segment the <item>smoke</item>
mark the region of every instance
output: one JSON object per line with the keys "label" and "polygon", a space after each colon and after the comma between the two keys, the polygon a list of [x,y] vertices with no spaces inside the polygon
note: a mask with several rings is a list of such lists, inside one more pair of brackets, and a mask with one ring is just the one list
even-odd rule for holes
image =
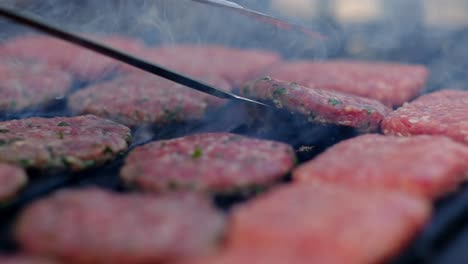
{"label": "smoke", "polygon": [[[347,1],[335,1],[331,2],[316,0],[318,10],[313,10],[310,17],[304,17],[308,12],[302,12],[300,17],[295,17],[293,13],[288,14],[272,5],[267,0],[239,0],[234,2],[246,7],[291,20],[324,35],[325,40],[318,40],[297,32],[281,29],[231,11],[205,5],[187,0],[136,0],[132,1],[118,0],[71,0],[67,1],[55,0],[34,1],[30,0],[4,0],[1,5],[10,5],[22,11],[35,14],[50,22],[76,32],[110,35],[117,34],[140,39],[150,46],[165,45],[179,43],[191,43],[197,45],[212,43],[241,48],[257,48],[273,51],[282,55],[284,59],[315,59],[346,58],[370,60],[379,60],[423,64],[430,68],[432,73],[427,92],[447,87],[466,88],[468,64],[466,58],[468,31],[463,29],[429,27],[424,22],[425,1],[416,0],[376,1],[380,3],[378,15],[365,20],[360,19],[348,21],[339,16],[334,5]],[[0,38],[5,39],[31,30],[3,21]],[[244,125],[243,118],[238,118],[229,125],[225,125],[227,129],[234,130]],[[210,57],[196,63],[209,64]]]}

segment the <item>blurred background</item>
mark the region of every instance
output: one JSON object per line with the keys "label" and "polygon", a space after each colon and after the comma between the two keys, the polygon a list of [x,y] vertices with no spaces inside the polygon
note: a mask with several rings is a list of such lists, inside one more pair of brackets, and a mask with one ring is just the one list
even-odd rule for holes
{"label": "blurred background", "polygon": [[[299,32],[294,32],[275,27],[231,11],[205,5],[187,0],[65,0],[2,0],[2,4],[12,6],[20,10],[33,13],[73,31],[86,33],[119,34],[140,38],[150,45],[187,42],[200,44],[215,43],[243,48],[259,48],[273,50],[290,59],[311,59],[354,58],[370,60],[382,60],[424,64],[432,70],[432,74],[428,89],[433,90],[445,87],[464,88],[467,83],[468,57],[468,0],[283,0],[235,0],[235,2],[249,8],[296,22],[321,34],[323,39],[312,38]],[[4,21],[1,25],[0,39],[6,39],[29,30]]]}

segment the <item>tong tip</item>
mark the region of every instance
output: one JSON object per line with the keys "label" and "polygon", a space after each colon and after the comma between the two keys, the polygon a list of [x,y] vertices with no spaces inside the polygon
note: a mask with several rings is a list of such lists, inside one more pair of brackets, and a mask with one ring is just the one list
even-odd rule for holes
{"label": "tong tip", "polygon": [[273,107],[269,105],[258,101],[243,97],[237,95],[233,95],[235,99],[236,99],[240,101],[251,103],[253,103],[261,106],[268,107]]}

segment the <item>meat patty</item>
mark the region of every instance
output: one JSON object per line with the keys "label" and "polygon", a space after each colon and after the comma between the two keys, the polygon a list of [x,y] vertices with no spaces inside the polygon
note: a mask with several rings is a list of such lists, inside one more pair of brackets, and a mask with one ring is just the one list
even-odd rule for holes
{"label": "meat patty", "polygon": [[334,124],[358,128],[363,131],[373,131],[378,129],[381,121],[390,109],[379,102],[375,100],[338,92],[318,89],[311,87],[306,87],[293,83],[289,83],[267,77],[246,83],[241,90],[241,94],[247,97],[263,100],[271,101],[279,108],[284,108],[294,113],[304,115],[311,122]]}
{"label": "meat patty", "polygon": [[331,258],[347,260],[343,263],[381,263],[399,252],[418,233],[429,218],[431,209],[428,200],[400,193],[368,190],[364,192],[356,189],[348,188],[337,185],[313,183],[315,184],[295,184],[272,190],[259,198],[234,209],[230,222],[231,224],[227,237],[229,247],[246,250],[250,250],[267,254],[289,254],[298,258],[309,259]]}
{"label": "meat patty", "polygon": [[[82,114],[94,114],[102,117],[111,119],[126,125],[135,126],[147,124],[163,124],[174,122],[201,119],[209,106],[218,106],[226,101],[217,98],[161,78],[139,73],[125,76],[109,81],[93,85],[85,89],[81,90],[70,96],[68,101],[68,105],[74,112]],[[231,90],[230,86],[225,80],[215,77],[210,77],[210,82],[218,87],[223,88],[227,91]]]}
{"label": "meat patty", "polygon": [[283,252],[272,251],[270,250],[266,251],[258,250],[257,248],[251,249],[243,249],[241,250],[228,248],[217,254],[195,258],[185,259],[176,264],[344,264],[342,263],[351,264],[363,264],[361,263],[354,263],[339,255],[327,255],[319,256],[318,254],[313,256],[303,256],[290,254]]}
{"label": "meat patty", "polygon": [[28,179],[26,173],[21,168],[14,166],[6,164],[0,164],[0,202],[8,199],[12,197],[26,184]]}
{"label": "meat patty", "polygon": [[114,158],[117,154],[127,149],[130,138],[130,129],[122,125],[90,115],[71,117],[42,118],[36,117],[0,122],[0,162],[15,163],[26,168],[51,169],[61,169],[68,168],[74,170],[84,169]]}
{"label": "meat patty", "polygon": [[369,134],[343,141],[330,148],[313,160],[302,165],[293,172],[294,180],[301,182],[323,181],[342,184],[348,186],[361,187],[366,190],[373,189],[389,189],[409,192],[429,198],[436,198],[453,190],[468,176],[468,148],[445,137],[437,136],[418,136],[407,138]]}
{"label": "meat patty", "polygon": [[[2,52],[4,54],[20,58],[34,59],[56,65],[73,73],[78,79],[90,81],[103,78],[111,72],[122,67],[123,64],[109,58],[61,40],[52,37],[39,35],[24,35],[19,37],[9,40],[1,46]],[[128,53],[139,54],[144,52],[145,48],[144,44],[137,40],[119,36],[87,36],[97,41],[100,41],[114,48],[120,49]]]}
{"label": "meat patty", "polygon": [[280,55],[266,50],[246,49],[239,49],[218,45],[209,45],[197,46],[193,44],[178,44],[180,45],[163,46],[149,50],[144,57],[149,60],[192,76],[202,79],[208,75],[215,75],[228,81],[232,86],[237,87],[247,81],[260,76],[270,67],[280,61]]}
{"label": "meat patty", "polygon": [[16,226],[16,238],[20,245],[26,252],[37,255],[58,257],[68,263],[168,263],[177,258],[209,253],[215,248],[224,228],[224,216],[211,207],[208,201],[195,195],[181,194],[166,196],[157,196],[137,194],[116,194],[95,188],[89,188],[80,190],[62,190],[50,197],[33,203],[22,212]]}
{"label": "meat patty", "polygon": [[187,136],[175,139],[155,142],[136,148],[129,154],[121,171],[121,176],[127,184],[134,185],[146,190],[161,192],[176,189],[192,189],[202,191],[228,192],[236,189],[269,184],[288,173],[294,165],[295,155],[291,146],[278,142],[256,139],[228,133],[207,133]]}
{"label": "meat patty", "polygon": [[22,255],[0,255],[0,263],[3,264],[60,264],[54,260],[37,257]]}
{"label": "meat patty", "polygon": [[320,62],[304,61],[290,62],[284,63],[272,69],[269,73],[272,77],[284,80],[297,82],[302,85],[312,87],[343,92],[378,100],[388,106],[399,106],[420,94],[426,83],[428,78],[428,70],[424,67],[420,65],[408,65],[396,63],[373,62],[346,60],[333,60]]}
{"label": "meat patty", "polygon": [[452,90],[448,89],[422,96],[410,103],[405,105],[388,115],[382,122],[382,129],[385,134],[390,135],[405,136],[425,134],[434,135],[442,135],[450,137],[455,140],[468,145],[468,91]]}
{"label": "meat patty", "polygon": [[65,96],[71,85],[72,81],[71,75],[61,70],[57,67],[43,63],[11,58],[2,58],[0,61],[0,111],[15,111],[22,110],[27,108],[46,105],[56,98]]}

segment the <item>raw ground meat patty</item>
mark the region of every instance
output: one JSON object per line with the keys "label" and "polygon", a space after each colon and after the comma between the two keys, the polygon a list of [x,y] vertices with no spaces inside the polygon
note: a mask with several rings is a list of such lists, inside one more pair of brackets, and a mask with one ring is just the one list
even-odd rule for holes
{"label": "raw ground meat patty", "polygon": [[343,141],[330,148],[313,160],[305,163],[293,171],[294,180],[301,182],[323,181],[342,184],[348,186],[361,187],[366,190],[373,189],[388,189],[405,191],[430,198],[435,198],[454,190],[468,175],[468,148],[445,137],[437,136],[416,136],[408,138],[403,138],[373,134],[369,134]]}
{"label": "raw ground meat patty", "polygon": [[181,188],[208,191],[226,192],[241,188],[270,184],[286,174],[292,169],[295,161],[295,154],[291,146],[278,142],[256,139],[228,133],[206,133],[187,136],[175,139],[155,142],[136,148],[129,154],[121,171],[121,176],[126,183],[148,190],[160,192]]}
{"label": "raw ground meat patty", "polygon": [[[39,35],[25,35],[6,41],[0,48],[2,54],[21,58],[34,59],[58,66],[73,73],[78,78],[82,80],[94,80],[103,78],[112,71],[122,67],[123,64],[109,58],[61,40],[51,37]],[[145,48],[144,44],[137,40],[119,36],[87,36],[92,39],[102,42],[114,48],[120,49],[128,53],[137,54],[144,52]]]}
{"label": "raw ground meat patty", "polygon": [[468,145],[468,91],[452,90],[448,89],[422,96],[410,103],[405,105],[388,115],[382,122],[382,129],[385,134],[389,135],[406,136],[423,134],[438,135],[442,135],[450,137],[455,140]]}
{"label": "raw ground meat patty", "polygon": [[280,61],[280,55],[269,51],[249,49],[239,49],[216,45],[209,45],[197,46],[193,44],[178,44],[180,45],[163,46],[149,50],[144,56],[146,59],[189,75],[202,79],[208,75],[217,76],[226,80],[233,86],[237,87],[249,80],[259,77],[271,66]]}
{"label": "raw ground meat patty", "polygon": [[[134,126],[149,124],[162,124],[180,121],[201,119],[209,106],[217,106],[226,101],[200,92],[199,92],[167,80],[144,73],[136,73],[102,83],[96,84],[77,92],[71,96],[68,101],[68,106],[75,112],[82,114],[94,114],[102,117],[111,119],[123,124]],[[209,82],[227,91],[231,90],[230,86],[225,80],[215,77],[211,77]]]}
{"label": "raw ground meat patty", "polygon": [[27,182],[27,176],[23,169],[18,167],[6,164],[0,164],[0,202],[8,199],[14,196]]}
{"label": "raw ground meat patty", "polygon": [[111,159],[121,152],[127,149],[130,138],[130,129],[122,125],[90,115],[70,117],[42,118],[36,117],[0,122],[0,162],[15,163],[26,168],[51,169],[61,169],[68,168],[75,170],[84,169]]}
{"label": "raw ground meat patty", "polygon": [[246,83],[241,89],[242,95],[256,99],[271,101],[279,108],[284,108],[292,112],[304,115],[310,122],[326,123],[354,127],[364,131],[373,131],[378,129],[381,121],[387,113],[391,110],[379,102],[375,100],[343,93],[301,86],[295,83],[289,83],[267,77]]}
{"label": "raw ground meat patty", "polygon": [[67,73],[54,66],[43,63],[29,61],[25,60],[1,57],[0,62],[0,111],[17,111],[32,107],[46,105],[56,98],[65,96],[71,85],[72,81],[72,77]]}
{"label": "raw ground meat patty", "polygon": [[[314,183],[316,184],[295,184],[275,189],[246,204],[239,206],[233,210],[230,228],[227,235],[228,247],[249,250],[254,250],[260,254],[288,254],[305,259],[317,260],[321,258],[330,259],[334,256],[338,259],[346,259],[345,263],[381,263],[399,252],[422,228],[430,216],[430,204],[426,199],[395,192],[365,190],[366,192],[337,185]],[[328,263],[323,261],[317,261],[313,263]]]}
{"label": "raw ground meat patty", "polygon": [[43,258],[36,257],[23,255],[0,255],[0,264],[59,264],[58,262],[51,260]]}
{"label": "raw ground meat patty", "polygon": [[352,264],[344,256],[336,255],[327,255],[320,256],[316,255],[312,256],[305,256],[289,254],[284,252],[263,251],[254,249],[240,249],[242,250],[226,248],[228,249],[223,250],[217,254],[195,258],[187,259],[176,263],[179,264],[346,264]]}
{"label": "raw ground meat patty", "polygon": [[297,82],[302,85],[312,87],[343,92],[378,100],[388,106],[399,106],[420,94],[426,83],[428,76],[428,71],[425,67],[418,65],[408,65],[395,63],[373,62],[344,60],[328,61],[316,62],[308,61],[286,62],[272,69],[268,74],[273,77],[278,79]]}
{"label": "raw ground meat patty", "polygon": [[20,215],[16,228],[16,239],[26,252],[37,255],[58,257],[68,263],[168,263],[175,258],[209,253],[215,248],[222,234],[224,227],[224,216],[213,209],[208,201],[195,195],[181,194],[166,196],[158,196],[138,194],[116,194],[94,188],[78,190],[68,190],[60,191],[52,196],[34,203]]}

